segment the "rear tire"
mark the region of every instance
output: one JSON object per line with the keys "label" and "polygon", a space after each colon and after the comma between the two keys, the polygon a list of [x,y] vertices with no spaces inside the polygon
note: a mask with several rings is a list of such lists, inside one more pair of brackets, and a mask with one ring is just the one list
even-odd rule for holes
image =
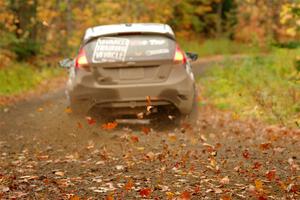
{"label": "rear tire", "polygon": [[196,125],[198,120],[199,113],[198,100],[198,94],[196,88],[195,91],[193,102],[192,109],[190,113],[185,115],[182,115],[182,123],[187,123],[191,125]]}

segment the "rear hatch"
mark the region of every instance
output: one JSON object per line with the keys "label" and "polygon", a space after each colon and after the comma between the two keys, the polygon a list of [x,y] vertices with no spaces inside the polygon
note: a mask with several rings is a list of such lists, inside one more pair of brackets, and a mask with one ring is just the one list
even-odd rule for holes
{"label": "rear hatch", "polygon": [[165,80],[169,76],[173,62],[174,54],[176,46],[176,42],[174,40],[162,35],[150,35],[132,34],[130,35],[108,36],[95,38],[86,43],[83,48],[86,54],[89,65],[96,80],[100,84],[129,84],[153,82],[160,82]]}

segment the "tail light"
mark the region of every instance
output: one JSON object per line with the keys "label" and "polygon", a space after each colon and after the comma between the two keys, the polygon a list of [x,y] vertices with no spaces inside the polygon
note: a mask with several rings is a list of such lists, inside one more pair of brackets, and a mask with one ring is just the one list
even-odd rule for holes
{"label": "tail light", "polygon": [[177,44],[176,47],[174,58],[174,62],[176,63],[180,63],[185,64],[186,62],[186,58],[185,54],[180,48]]}
{"label": "tail light", "polygon": [[88,68],[88,63],[87,58],[85,52],[83,48],[81,48],[75,62],[75,66],[77,69],[80,68]]}

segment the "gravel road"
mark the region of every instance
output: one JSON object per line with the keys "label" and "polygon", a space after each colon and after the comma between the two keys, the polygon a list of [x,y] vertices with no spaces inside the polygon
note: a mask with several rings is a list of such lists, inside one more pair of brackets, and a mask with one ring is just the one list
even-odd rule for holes
{"label": "gravel road", "polygon": [[[162,120],[158,128],[154,128],[150,125],[129,127],[112,124],[103,124],[90,119],[75,120],[71,118],[67,107],[63,88],[58,88],[44,95],[3,108],[0,113],[0,199],[144,199],[249,199],[300,199],[299,180],[300,130],[291,129],[277,125],[266,125],[258,121],[241,119],[232,113],[216,110],[207,102],[199,108],[200,115],[196,127],[183,123],[180,127],[168,126]],[[195,73],[199,76],[208,65],[200,62],[194,66]]]}

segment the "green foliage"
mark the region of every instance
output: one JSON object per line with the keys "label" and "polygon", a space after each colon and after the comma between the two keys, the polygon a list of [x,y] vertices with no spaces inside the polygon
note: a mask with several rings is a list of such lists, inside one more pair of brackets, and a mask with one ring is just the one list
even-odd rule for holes
{"label": "green foliage", "polygon": [[198,40],[193,40],[179,39],[179,42],[182,48],[186,51],[196,52],[199,54],[200,58],[204,56],[222,55],[239,54],[247,54],[258,53],[266,50],[252,44],[247,44],[236,42],[225,38],[221,38],[219,39],[209,39],[202,42]]}
{"label": "green foliage", "polygon": [[300,53],[299,49],[291,51],[291,50],[276,49],[272,55],[261,57],[252,56],[252,57],[239,61],[228,60],[221,64],[210,70],[206,76],[200,79],[200,84],[204,84],[204,95],[220,108],[231,109],[241,115],[255,117],[263,119],[271,123],[280,123],[288,125],[293,125],[295,121],[299,119],[300,115],[299,111],[300,93],[299,79],[295,79],[296,70],[293,65],[295,56]]}
{"label": "green foliage", "polygon": [[26,63],[16,63],[9,68],[5,68],[0,70],[0,95],[9,95],[16,94],[33,89],[43,81],[48,79],[49,78],[60,75],[62,72],[60,69],[56,68],[42,68],[38,69]]}
{"label": "green foliage", "polygon": [[17,55],[17,59],[18,61],[22,61],[30,58],[39,54],[40,50],[40,44],[36,41],[31,39],[21,40],[16,39],[10,44],[11,46],[10,48],[12,52],[13,52]]}

